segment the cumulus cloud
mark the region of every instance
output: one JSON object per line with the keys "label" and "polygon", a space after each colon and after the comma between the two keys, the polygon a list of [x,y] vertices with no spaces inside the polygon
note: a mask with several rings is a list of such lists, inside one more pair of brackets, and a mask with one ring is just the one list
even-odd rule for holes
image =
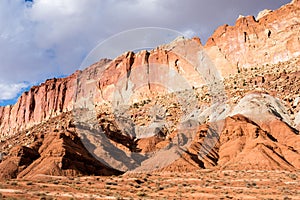
{"label": "cumulus cloud", "polygon": [[[247,0],[189,0],[183,1],[175,0],[121,0],[41,0],[35,0],[31,3],[24,0],[0,0],[0,82],[5,83],[17,84],[26,81],[30,83],[40,82],[48,78],[69,74],[78,69],[85,56],[100,42],[113,35],[125,30],[143,27],[162,27],[176,30],[190,36],[200,36],[203,44],[216,28],[224,23],[233,24],[239,14],[246,15],[255,15],[264,8],[275,9],[284,4],[290,0]],[[8,84],[7,88],[12,86]]]}
{"label": "cumulus cloud", "polygon": [[3,100],[7,100],[15,98],[18,95],[21,90],[22,89],[27,87],[29,85],[25,83],[10,84],[4,83],[0,83],[0,101]]}

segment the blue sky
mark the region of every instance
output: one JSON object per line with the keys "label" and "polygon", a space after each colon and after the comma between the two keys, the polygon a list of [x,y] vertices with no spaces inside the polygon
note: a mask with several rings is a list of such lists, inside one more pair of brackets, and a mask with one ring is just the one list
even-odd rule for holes
{"label": "blue sky", "polygon": [[31,1],[24,0],[0,0],[0,105],[13,104],[22,92],[32,85],[38,84],[48,78],[59,77],[70,74],[79,68],[86,55],[98,44],[114,34],[131,29],[145,27],[159,27],[172,29],[183,33],[189,36],[199,36],[204,43],[217,27],[226,23],[232,26],[239,15],[252,15],[256,16],[258,12],[266,8],[275,9],[291,1],[287,0],[205,0],[145,0],[141,1],[137,0],[38,0]]}

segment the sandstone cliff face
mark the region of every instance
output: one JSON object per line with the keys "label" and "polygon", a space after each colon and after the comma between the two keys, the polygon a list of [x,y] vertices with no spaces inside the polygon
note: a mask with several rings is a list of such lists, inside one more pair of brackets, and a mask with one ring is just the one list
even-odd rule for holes
{"label": "sandstone cliff face", "polygon": [[237,20],[235,25],[233,26],[224,25],[218,28],[206,43],[205,48],[210,56],[216,57],[216,65],[220,66],[224,64],[228,63],[238,68],[244,68],[268,64],[272,64],[289,60],[299,56],[300,42],[300,2],[297,0],[290,3],[273,12],[265,13],[264,15],[260,15],[257,20],[253,16],[241,17]]}
{"label": "sandstone cliff face", "polygon": [[36,124],[67,111],[72,109],[71,105],[71,101],[73,94],[74,81],[76,81],[76,74],[64,79],[54,79],[48,80],[44,83],[39,86],[32,87],[28,92],[23,93],[16,104],[12,106],[1,107],[0,110],[0,125],[2,134],[7,135],[11,135],[18,132],[20,130],[28,128]]}
{"label": "sandstone cliff face", "polygon": [[21,131],[61,114],[72,110],[74,106],[74,102],[86,95],[84,86],[89,79],[99,75],[98,70],[110,60],[102,60],[82,72],[78,71],[71,75],[65,78],[54,79],[50,79],[38,86],[34,86],[27,92],[23,93],[15,105],[3,107],[0,107],[0,139],[13,135]]}
{"label": "sandstone cliff face", "polygon": [[198,53],[200,52],[204,53],[203,48],[198,38],[188,39],[179,38],[168,45],[161,46],[149,52],[144,50],[138,53],[127,52],[113,60],[108,66],[101,76],[98,86],[101,94],[97,102],[106,101],[112,101],[114,98],[114,93],[119,90],[126,90],[126,92],[131,94],[138,93],[143,96],[135,97],[139,99],[149,96],[154,93],[166,91],[174,89],[182,89],[183,84],[186,89],[192,89],[192,87],[198,87],[205,82],[201,74],[204,75],[200,70],[202,66],[196,66],[198,62]]}

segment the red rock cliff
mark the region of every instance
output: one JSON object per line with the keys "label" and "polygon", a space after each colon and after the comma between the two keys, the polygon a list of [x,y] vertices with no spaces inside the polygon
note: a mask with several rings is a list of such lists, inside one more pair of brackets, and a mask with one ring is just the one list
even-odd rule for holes
{"label": "red rock cliff", "polygon": [[234,26],[230,26],[226,25],[220,26],[208,40],[205,47],[211,57],[215,57],[216,63],[218,65],[230,64],[240,68],[266,64],[274,64],[280,62],[287,61],[296,57],[300,56],[300,5],[300,0],[295,0],[291,3],[286,5],[275,11],[262,11],[257,18],[251,16],[243,17],[239,17]]}
{"label": "red rock cliff", "polygon": [[73,74],[65,78],[57,78],[50,79],[38,86],[34,86],[28,91],[23,93],[15,105],[0,107],[0,139],[14,134],[21,130],[24,130],[58,115],[64,112],[71,111],[74,105],[73,104],[74,100],[80,96],[84,95],[84,90],[80,90],[81,84],[76,82],[83,77],[88,78],[88,76],[97,76],[97,69],[101,67],[109,61],[107,60],[102,60],[82,72],[81,71],[77,71]]}

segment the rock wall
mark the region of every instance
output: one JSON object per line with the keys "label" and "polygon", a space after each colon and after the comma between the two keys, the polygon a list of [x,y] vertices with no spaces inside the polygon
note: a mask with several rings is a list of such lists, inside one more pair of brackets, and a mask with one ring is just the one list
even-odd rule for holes
{"label": "rock wall", "polygon": [[238,68],[244,68],[269,64],[273,64],[290,60],[296,57],[300,56],[300,0],[295,0],[291,3],[286,5],[275,11],[262,11],[256,19],[254,16],[239,17],[234,26],[224,25],[219,27],[208,40],[205,46],[205,48],[210,56],[215,57],[216,65],[222,67],[222,65],[230,64]]}
{"label": "rock wall", "polygon": [[108,60],[103,60],[82,71],[77,71],[73,74],[65,78],[57,78],[50,79],[38,86],[34,86],[28,91],[23,93],[15,105],[11,105],[3,107],[0,107],[0,139],[3,139],[12,135],[13,135],[19,131],[24,130],[49,119],[59,115],[64,112],[70,111],[73,109],[75,100],[85,95],[85,89],[80,89],[85,83],[80,83],[80,80],[88,80],[90,76],[98,76],[96,69],[100,68],[108,62]]}
{"label": "rock wall", "polygon": [[32,87],[29,91],[23,93],[15,105],[3,107],[0,107],[0,127],[1,131],[4,136],[10,135],[17,132],[21,129],[26,129],[37,123],[39,123],[50,118],[58,115],[61,113],[72,109],[71,98],[72,100],[74,89],[73,91],[74,84],[76,80],[76,74],[75,74],[67,78],[55,79],[48,80],[40,85]]}

